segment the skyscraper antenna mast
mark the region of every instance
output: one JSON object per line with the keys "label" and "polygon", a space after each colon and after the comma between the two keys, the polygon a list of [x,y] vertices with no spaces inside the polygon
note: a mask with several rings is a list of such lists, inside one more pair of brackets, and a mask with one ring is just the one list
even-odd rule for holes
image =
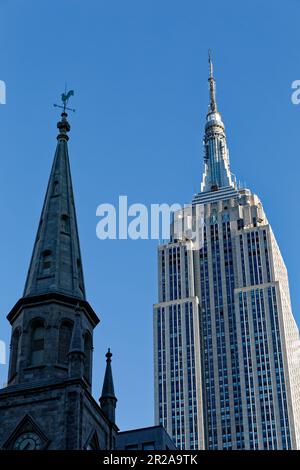
{"label": "skyscraper antenna mast", "polygon": [[213,78],[213,69],[212,56],[211,49],[208,50],[208,54],[209,70],[209,77],[212,78]]}

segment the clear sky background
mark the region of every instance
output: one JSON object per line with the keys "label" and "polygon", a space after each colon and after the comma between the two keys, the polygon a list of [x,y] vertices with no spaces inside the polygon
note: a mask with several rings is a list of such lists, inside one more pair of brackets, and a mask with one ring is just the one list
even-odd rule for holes
{"label": "clear sky background", "polygon": [[[157,299],[156,241],[99,241],[96,237],[96,207],[102,203],[117,203],[119,194],[127,195],[130,203],[188,203],[200,187],[203,164],[202,137],[208,101],[207,74],[207,49],[213,49],[218,104],[226,126],[232,170],[241,181],[260,196],[288,267],[294,313],[300,323],[299,234],[300,107],[291,103],[291,83],[300,77],[299,0],[242,2],[238,1],[162,0],[47,0],[0,0],[0,80],[5,80],[7,87],[7,104],[0,107],[0,208],[1,220],[0,243],[0,339],[9,341],[10,330],[6,315],[22,293],[56,143],[58,112],[52,105],[58,100],[66,82],[76,93],[71,105],[77,110],[70,118],[71,130],[69,147],[88,299],[102,320],[95,333],[94,396],[100,396],[105,364],[105,353],[108,346],[112,348],[115,386],[118,397],[117,421],[121,429],[153,425],[152,305]],[[6,367],[0,365],[0,384],[6,381]]]}

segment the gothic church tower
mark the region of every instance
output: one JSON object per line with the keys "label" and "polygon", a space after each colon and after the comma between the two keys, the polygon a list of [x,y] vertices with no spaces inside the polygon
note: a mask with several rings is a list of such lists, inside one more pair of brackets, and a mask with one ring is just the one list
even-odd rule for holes
{"label": "gothic church tower", "polygon": [[23,296],[10,311],[7,317],[12,327],[8,386],[0,391],[0,449],[100,449],[113,449],[118,429],[114,422],[116,399],[114,394],[110,362],[110,351],[107,376],[103,388],[109,396],[109,400],[104,396],[100,397],[103,408],[91,396],[92,376],[93,330],[99,322],[99,318],[86,299],[68,151],[68,134],[70,127],[64,107],[58,126],[57,146],[32,255]]}

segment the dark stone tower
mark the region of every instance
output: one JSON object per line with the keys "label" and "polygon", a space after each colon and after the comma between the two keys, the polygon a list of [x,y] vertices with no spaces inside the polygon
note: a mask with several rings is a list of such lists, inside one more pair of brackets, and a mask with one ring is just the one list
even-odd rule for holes
{"label": "dark stone tower", "polygon": [[68,133],[70,129],[65,109],[57,126],[59,130],[58,141],[23,295],[8,315],[12,330],[8,386],[0,391],[0,449],[81,449],[90,448],[113,449],[117,431],[114,416],[103,401],[104,410],[100,407],[91,395],[92,377],[93,331],[100,320],[86,299],[68,152]]}

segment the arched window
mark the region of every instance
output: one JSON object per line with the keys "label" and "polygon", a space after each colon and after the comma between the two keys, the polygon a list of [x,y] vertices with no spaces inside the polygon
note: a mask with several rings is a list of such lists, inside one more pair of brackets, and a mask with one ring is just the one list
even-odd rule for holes
{"label": "arched window", "polygon": [[61,364],[67,364],[68,362],[68,354],[70,347],[72,333],[73,325],[71,321],[65,320],[67,321],[63,321],[59,329],[59,334],[58,355],[58,362]]}
{"label": "arched window", "polygon": [[61,231],[65,233],[69,233],[70,231],[70,220],[68,215],[67,214],[63,214],[61,217]]}
{"label": "arched window", "polygon": [[86,450],[98,450],[100,449],[98,437],[96,432],[94,432],[94,433],[86,447]]}
{"label": "arched window", "polygon": [[85,335],[84,339],[84,343],[85,363],[84,372],[84,376],[90,383],[91,377],[92,355],[92,338],[89,332],[88,331]]}
{"label": "arched window", "polygon": [[10,378],[11,378],[16,374],[17,370],[17,366],[19,347],[20,335],[20,331],[21,330],[17,329],[13,332],[11,342],[11,347],[10,368]]}
{"label": "arched window", "polygon": [[52,263],[52,254],[51,250],[44,250],[42,254],[41,266],[41,270],[42,274],[47,274],[51,271],[50,270]]}
{"label": "arched window", "polygon": [[42,321],[38,321],[33,324],[32,328],[31,339],[31,352],[30,361],[31,365],[38,365],[43,363],[44,357],[44,342],[45,330],[44,325]]}
{"label": "arched window", "polygon": [[57,196],[59,193],[59,181],[57,180],[55,180],[53,184],[53,190],[52,194],[53,196]]}
{"label": "arched window", "polygon": [[79,258],[77,258],[77,263],[78,277],[79,287],[82,292],[84,291],[83,284],[83,280],[82,267],[81,262]]}

